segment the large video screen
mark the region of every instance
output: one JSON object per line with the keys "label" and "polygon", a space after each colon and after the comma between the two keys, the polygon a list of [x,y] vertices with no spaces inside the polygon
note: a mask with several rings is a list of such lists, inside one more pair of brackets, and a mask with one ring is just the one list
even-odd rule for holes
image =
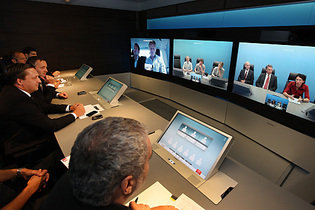
{"label": "large video screen", "polygon": [[315,107],[314,103],[315,97],[315,73],[314,69],[315,47],[309,46],[282,45],[278,44],[272,44],[250,43],[241,42],[239,45],[234,82],[233,92],[258,102],[271,106],[275,108],[308,120],[314,121],[313,115]]}
{"label": "large video screen", "polygon": [[150,71],[165,74],[169,74],[169,67],[170,45],[170,39],[145,38],[131,38],[131,49],[130,64],[132,72]]}
{"label": "large video screen", "polygon": [[228,78],[230,69],[230,65],[233,43],[234,42],[222,41],[214,41],[192,40],[174,39],[173,58],[173,74],[174,76],[189,80],[206,85],[213,86],[223,89],[227,89]]}

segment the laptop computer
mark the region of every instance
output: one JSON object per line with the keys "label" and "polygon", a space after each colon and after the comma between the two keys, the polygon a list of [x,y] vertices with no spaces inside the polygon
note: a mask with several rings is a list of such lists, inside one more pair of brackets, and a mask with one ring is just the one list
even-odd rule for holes
{"label": "laptop computer", "polygon": [[223,161],[227,154],[228,150],[232,144],[232,136],[225,133],[182,112],[177,111],[169,123],[163,134],[160,137],[152,146],[154,152],[158,155],[193,185],[197,188],[207,181],[210,177],[214,175]]}
{"label": "laptop computer", "polygon": [[121,82],[111,77],[109,77],[105,82],[103,86],[101,87],[99,91],[88,92],[99,102],[99,103],[104,109],[108,109],[112,107],[120,105],[120,103],[118,101],[121,96],[125,91],[128,87],[128,86]]}

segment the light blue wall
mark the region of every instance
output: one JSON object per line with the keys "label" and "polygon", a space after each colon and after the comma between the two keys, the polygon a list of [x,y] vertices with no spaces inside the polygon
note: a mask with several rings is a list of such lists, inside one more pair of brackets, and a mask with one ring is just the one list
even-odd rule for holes
{"label": "light blue wall", "polygon": [[181,58],[181,66],[183,65],[185,57],[188,56],[192,59],[193,68],[195,68],[197,58],[204,58],[204,63],[206,67],[206,72],[210,74],[210,72],[212,69],[213,61],[221,61],[225,63],[223,67],[225,70],[223,78],[228,78],[230,68],[230,64],[232,48],[233,42],[217,41],[212,41],[190,40],[186,40],[174,39],[174,55],[178,54]]}
{"label": "light blue wall", "polygon": [[314,101],[315,87],[315,47],[301,46],[278,45],[274,44],[266,44],[244,43],[240,43],[239,48],[236,67],[235,76],[235,80],[237,80],[240,71],[243,67],[243,64],[247,61],[254,65],[254,85],[261,72],[262,68],[269,64],[273,65],[278,82],[278,89],[275,91],[282,93],[290,72],[306,74],[306,83],[309,87],[311,100]]}
{"label": "light blue wall", "polygon": [[315,25],[315,2],[309,2],[305,3],[300,3],[272,6],[254,8],[215,12],[199,14],[188,15],[151,19],[147,19],[147,29],[173,29],[196,28],[207,28],[242,27],[254,27],[277,26],[287,26],[310,25]]}

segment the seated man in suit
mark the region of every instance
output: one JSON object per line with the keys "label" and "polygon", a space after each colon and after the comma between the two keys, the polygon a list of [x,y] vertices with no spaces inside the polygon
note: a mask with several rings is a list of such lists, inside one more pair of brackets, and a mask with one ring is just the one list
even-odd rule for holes
{"label": "seated man in suit", "polygon": [[51,76],[47,75],[48,72],[47,67],[47,62],[42,58],[36,56],[32,56],[27,62],[27,63],[32,65],[35,68],[39,75],[41,82],[37,91],[36,91],[31,95],[36,99],[40,101],[44,101],[46,103],[51,103],[52,99],[55,98],[68,98],[68,94],[65,92],[57,92],[56,90],[56,86],[59,85],[58,81],[56,85],[56,80]]}
{"label": "seated man in suit", "polygon": [[[41,107],[32,99],[31,94],[37,90],[40,82],[37,71],[31,66],[23,64],[13,64],[7,71],[8,85],[4,87],[0,93],[0,127],[1,131],[0,142],[5,154],[10,157],[14,156],[17,150],[22,151],[30,147],[37,151],[44,149],[50,150],[50,147],[34,147],[31,145],[56,144],[55,142],[51,142],[52,137],[54,132],[66,126],[75,121],[76,118],[84,114],[85,110],[82,104],[67,105],[45,104]],[[58,118],[52,119],[47,116],[47,114],[54,113],[63,113],[73,111],[72,113]]]}
{"label": "seated man in suit", "polygon": [[250,68],[250,64],[247,60],[247,63],[246,61],[244,65],[245,67],[246,68],[241,70],[239,75],[238,80],[239,81],[243,83],[249,84],[253,85],[254,79],[254,73]]}
{"label": "seated man in suit", "polygon": [[24,54],[23,52],[19,51],[13,51],[11,54],[11,61],[13,64],[16,63],[21,63],[25,64],[27,60],[27,59]]}
{"label": "seated man in suit", "polygon": [[[144,126],[137,121],[132,119],[117,117],[108,117],[89,126],[82,131],[77,137],[71,151],[71,157],[69,167],[69,173],[66,173],[58,182],[42,207],[44,210],[54,209],[63,210],[74,209],[78,210],[89,209],[104,209],[108,210],[113,209],[117,210],[122,209],[150,209],[149,206],[132,202],[129,208],[123,205],[131,194],[142,185],[148,173],[149,167],[149,160],[152,154],[151,144]],[[165,209],[174,210],[175,208],[171,206],[160,206],[152,209]]]}
{"label": "seated man in suit", "polygon": [[144,57],[140,57],[140,47],[138,43],[135,43],[134,46],[133,54],[133,58],[131,60],[131,67],[133,70],[137,69],[135,70],[144,70],[144,65],[146,58]]}
{"label": "seated man in suit", "polygon": [[31,57],[36,56],[37,56],[37,50],[32,47],[25,47],[22,51],[24,54],[27,60],[28,59]]}
{"label": "seated man in suit", "polygon": [[273,69],[272,65],[268,64],[266,67],[266,73],[261,73],[259,77],[256,82],[256,86],[259,87],[273,91],[275,91],[277,88],[277,78],[276,76],[272,74]]}

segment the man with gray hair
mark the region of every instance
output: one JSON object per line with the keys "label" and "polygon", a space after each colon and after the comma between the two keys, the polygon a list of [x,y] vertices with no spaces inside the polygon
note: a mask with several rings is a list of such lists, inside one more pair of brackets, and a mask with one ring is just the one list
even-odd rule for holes
{"label": "man with gray hair", "polygon": [[[69,169],[69,173],[66,173],[57,184],[48,198],[42,209],[56,209],[60,210],[65,209],[118,209],[150,209],[149,206],[132,202],[129,207],[123,205],[131,194],[142,184],[148,173],[149,167],[149,160],[152,154],[151,144],[145,129],[138,121],[132,119],[117,117],[108,117],[85,128],[78,136],[72,148]],[[176,209],[171,206],[161,206],[153,209]]]}

